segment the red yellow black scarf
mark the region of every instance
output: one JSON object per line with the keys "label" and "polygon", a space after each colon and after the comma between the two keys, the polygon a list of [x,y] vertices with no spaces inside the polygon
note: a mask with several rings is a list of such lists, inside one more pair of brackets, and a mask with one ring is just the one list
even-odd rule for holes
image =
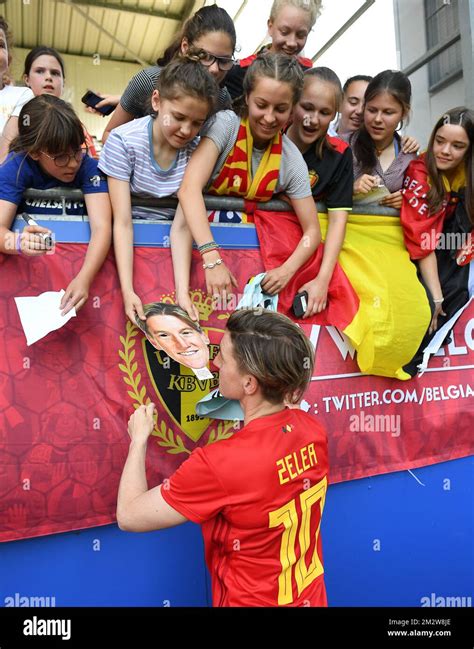
{"label": "red yellow black scarf", "polygon": [[241,197],[249,201],[264,202],[271,199],[276,188],[281,160],[282,148],[282,135],[279,131],[266,148],[254,177],[251,176],[252,162],[253,139],[247,117],[241,120],[236,141],[220,172],[208,190],[210,194]]}

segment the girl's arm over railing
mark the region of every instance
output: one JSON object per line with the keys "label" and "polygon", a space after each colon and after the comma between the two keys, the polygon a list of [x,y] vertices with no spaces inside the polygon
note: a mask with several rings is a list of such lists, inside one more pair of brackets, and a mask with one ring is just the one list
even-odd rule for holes
{"label": "girl's arm over railing", "polygon": [[41,226],[26,226],[21,233],[11,231],[10,228],[15,218],[18,206],[10,201],[0,200],[0,253],[9,254],[23,254],[29,256],[38,256],[44,254],[50,249],[45,243],[42,237],[36,235],[42,233],[47,233],[51,234],[51,231]]}
{"label": "girl's arm over railing", "polygon": [[78,311],[84,305],[88,297],[90,287],[97,273],[101,268],[109,250],[111,242],[112,216],[110,200],[108,193],[97,193],[93,194],[85,194],[84,198],[88,213],[91,232],[91,236],[84,261],[80,271],[67,287],[60,304],[63,314],[67,313],[73,306]]}
{"label": "girl's arm over railing", "polygon": [[[204,137],[191,157],[186,170],[178,195],[185,219],[194,240],[199,247],[213,240],[203,196],[203,189],[206,187],[218,158],[218,150],[214,142],[208,138]],[[233,287],[237,287],[237,281],[225,264],[221,263],[210,269],[205,269],[206,286],[208,294],[214,296],[221,296],[225,302],[228,294],[232,293]],[[203,254],[203,264],[214,264],[221,256],[220,250],[212,250]]]}
{"label": "girl's arm over railing", "polygon": [[190,300],[189,289],[189,285],[192,256],[192,249],[193,241],[191,233],[187,225],[182,208],[178,205],[171,228],[170,235],[170,239],[177,304],[183,308],[193,320],[198,321],[199,315],[195,307]]}
{"label": "girl's arm over railing", "polygon": [[133,281],[133,232],[131,198],[129,182],[117,179],[109,176],[108,181],[111,202],[114,216],[113,239],[115,256],[126,314],[132,323],[135,323],[135,313],[144,321],[145,317],[141,300],[134,290]]}
{"label": "girl's arm over railing", "polygon": [[306,318],[321,312],[326,308],[328,288],[345,238],[346,226],[348,215],[347,211],[341,210],[332,210],[328,212],[328,228],[324,248],[323,260],[318,274],[316,278],[300,287],[298,292],[308,291],[308,305],[304,317]]}

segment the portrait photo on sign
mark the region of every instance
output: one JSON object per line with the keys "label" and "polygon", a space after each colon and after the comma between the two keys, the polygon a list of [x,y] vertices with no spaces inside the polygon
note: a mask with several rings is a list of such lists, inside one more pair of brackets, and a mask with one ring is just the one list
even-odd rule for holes
{"label": "portrait photo on sign", "polygon": [[154,302],[144,306],[145,320],[136,317],[137,325],[145,335],[147,339],[154,348],[165,353],[169,357],[178,363],[192,369],[198,378],[213,378],[208,368],[209,362],[209,339],[197,321],[192,320],[185,311],[175,304],[160,302]]}

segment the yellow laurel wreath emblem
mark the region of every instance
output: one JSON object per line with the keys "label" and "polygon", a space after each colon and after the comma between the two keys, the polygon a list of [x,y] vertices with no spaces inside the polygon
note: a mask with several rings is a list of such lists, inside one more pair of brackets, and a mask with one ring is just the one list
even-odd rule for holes
{"label": "yellow laurel wreath emblem", "polygon": [[[130,389],[126,392],[132,399],[135,410],[142,405],[147,405],[152,401],[147,394],[146,387],[141,385],[141,374],[138,370],[138,364],[135,360],[135,349],[136,337],[139,332],[139,328],[127,320],[126,327],[126,337],[120,336],[120,341],[122,348],[117,351],[123,363],[119,363],[119,368],[124,375],[123,380]],[[157,444],[167,449],[168,453],[177,455],[183,453],[190,454],[191,450],[186,447],[181,436],[170,429],[164,421],[159,422],[157,414],[155,412],[155,425],[151,436],[158,437]],[[232,436],[234,425],[233,421],[221,421],[211,430],[207,444],[211,444]]]}

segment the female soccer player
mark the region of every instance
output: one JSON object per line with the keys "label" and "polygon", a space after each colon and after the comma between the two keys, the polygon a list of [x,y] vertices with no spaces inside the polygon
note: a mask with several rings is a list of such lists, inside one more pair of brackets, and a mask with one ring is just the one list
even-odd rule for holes
{"label": "female soccer player", "polygon": [[166,528],[191,520],[202,525],[207,563],[212,577],[213,606],[327,606],[320,529],[327,486],[328,460],[327,436],[320,423],[310,415],[297,408],[287,408],[285,403],[297,403],[311,379],[314,355],[311,344],[300,328],[283,315],[263,310],[240,310],[230,316],[215,363],[219,368],[219,389],[225,397],[238,400],[244,412],[244,427],[228,439],[195,450],[167,482],[148,490],[145,469],[146,445],[154,426],[154,404],[139,407],[129,420],[128,431],[132,440],[120,483],[117,507],[117,521],[122,530],[141,532]]}

